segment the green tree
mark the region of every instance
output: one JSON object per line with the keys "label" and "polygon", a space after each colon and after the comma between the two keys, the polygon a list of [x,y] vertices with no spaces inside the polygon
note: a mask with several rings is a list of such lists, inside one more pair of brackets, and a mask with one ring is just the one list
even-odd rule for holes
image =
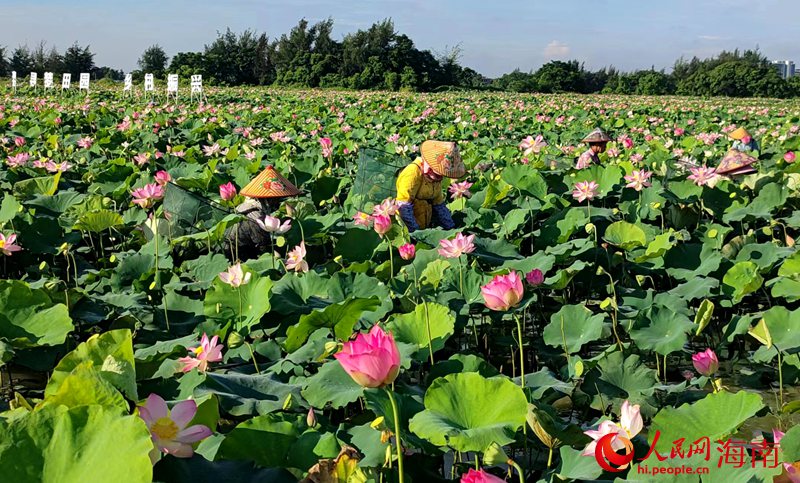
{"label": "green tree", "polygon": [[27,46],[17,46],[12,53],[9,63],[9,71],[16,71],[18,77],[25,77],[32,71],[33,65],[33,61],[29,50]]}
{"label": "green tree", "polygon": [[71,73],[74,79],[76,77],[81,73],[90,73],[94,68],[94,55],[90,50],[90,46],[80,47],[76,41],[73,45],[66,49],[63,58],[63,66],[64,72]]}
{"label": "green tree", "polygon": [[663,72],[653,71],[644,71],[639,73],[636,89],[636,93],[642,95],[664,95],[673,94],[675,91],[675,87],[671,77]]}
{"label": "green tree", "polygon": [[167,54],[161,46],[156,44],[147,48],[142,54],[137,63],[142,72],[147,73],[152,73],[157,77],[163,77],[165,71],[167,66],[168,58]]}
{"label": "green tree", "polygon": [[5,47],[0,46],[0,76],[7,76],[9,69],[8,70],[9,64],[8,60],[6,57],[7,52]]}
{"label": "green tree", "polygon": [[581,65],[576,61],[551,61],[540,68],[535,74],[537,85],[537,91],[545,93],[574,92],[585,92],[585,84],[584,71]]}

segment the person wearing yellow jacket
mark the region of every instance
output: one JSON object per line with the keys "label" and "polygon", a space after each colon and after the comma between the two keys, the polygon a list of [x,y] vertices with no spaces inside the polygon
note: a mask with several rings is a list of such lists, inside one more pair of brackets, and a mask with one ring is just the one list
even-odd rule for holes
{"label": "person wearing yellow jacket", "polygon": [[446,199],[442,187],[443,177],[458,178],[464,176],[466,169],[462,160],[456,143],[440,141],[428,140],[420,146],[420,157],[401,171],[396,182],[399,211],[402,218],[410,232],[435,226],[440,226],[445,229],[456,228],[451,214],[445,203]]}

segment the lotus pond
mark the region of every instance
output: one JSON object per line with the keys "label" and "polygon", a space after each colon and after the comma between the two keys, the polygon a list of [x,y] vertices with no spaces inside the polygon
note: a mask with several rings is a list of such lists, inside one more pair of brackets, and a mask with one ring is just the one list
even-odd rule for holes
{"label": "lotus pond", "polygon": [[[13,482],[159,481],[362,482],[508,481],[770,481],[795,477],[791,462],[800,461],[798,378],[800,373],[800,258],[795,243],[800,228],[800,104],[787,101],[667,98],[314,92],[255,89],[212,89],[205,104],[124,97],[105,89],[83,96],[0,91],[0,248],[2,255],[0,290],[0,475]],[[410,162],[424,139],[457,140],[468,174],[447,196],[458,229],[407,232],[391,206],[357,196],[359,160],[368,149]],[[238,259],[224,248],[225,230],[243,219],[232,210],[243,199],[240,190],[269,163],[304,192],[283,202],[266,229],[272,248],[252,259]],[[727,134],[742,126],[759,142],[757,172],[730,178],[712,171],[732,144]],[[599,162],[576,168],[583,136],[600,125],[614,138]],[[708,467],[706,474],[642,475],[644,465]],[[596,455],[623,453],[636,458],[604,469]],[[372,224],[372,213],[389,213],[389,223]]]}

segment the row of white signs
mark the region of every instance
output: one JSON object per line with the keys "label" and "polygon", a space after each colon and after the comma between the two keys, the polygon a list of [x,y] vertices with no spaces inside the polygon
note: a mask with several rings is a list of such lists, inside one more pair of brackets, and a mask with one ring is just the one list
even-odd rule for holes
{"label": "row of white signs", "polygon": [[[178,74],[169,74],[167,80],[167,93],[178,93]],[[191,75],[191,93],[202,93],[202,75]],[[89,91],[90,79],[90,73],[81,73],[79,80],[79,89],[85,90]],[[144,81],[144,92],[154,91],[154,74],[145,74]],[[44,75],[44,88],[48,89],[53,87],[53,73],[47,71]],[[132,74],[125,74],[123,91],[128,91],[132,90],[133,84]],[[62,89],[69,89],[71,84],[71,73],[64,73],[62,77]],[[38,80],[38,74],[31,71],[29,81],[30,87],[36,87]],[[11,76],[12,87],[17,88],[17,75],[16,71],[12,71]]]}

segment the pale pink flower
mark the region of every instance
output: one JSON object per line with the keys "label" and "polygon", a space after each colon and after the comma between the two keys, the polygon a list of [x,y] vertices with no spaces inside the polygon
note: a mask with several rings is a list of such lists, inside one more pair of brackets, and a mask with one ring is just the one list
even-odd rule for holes
{"label": "pale pink flower", "polygon": [[256,220],[256,223],[264,230],[270,233],[273,233],[281,235],[287,233],[291,228],[291,220],[285,220],[281,225],[280,219],[268,215],[262,220]]}
{"label": "pale pink flower", "polygon": [[289,270],[293,270],[296,272],[307,272],[309,269],[308,263],[304,259],[306,255],[306,248],[303,241],[301,244],[297,246],[287,254],[286,269]]}
{"label": "pale pink flower", "polygon": [[237,288],[250,282],[252,273],[244,273],[240,263],[236,263],[228,268],[225,272],[219,273],[219,276],[222,281],[234,288]]}
{"label": "pale pink flower", "polygon": [[377,215],[373,216],[374,228],[375,232],[379,234],[381,238],[390,230],[392,225],[391,218],[385,215]]}
{"label": "pale pink flower", "polygon": [[141,166],[148,163],[149,162],[150,154],[148,153],[139,153],[133,157],[133,159],[137,166]]}
{"label": "pale pink flower", "polygon": [[30,157],[28,153],[19,153],[12,156],[7,156],[7,165],[12,168],[21,167],[25,165],[28,161]]}
{"label": "pale pink flower", "polygon": [[686,131],[682,128],[678,127],[679,128],[675,128],[674,133],[675,136],[682,136],[685,132]]}
{"label": "pale pink flower", "polygon": [[783,158],[786,162],[790,164],[794,163],[796,159],[796,154],[792,151],[790,151],[785,154]]}
{"label": "pale pink flower", "polygon": [[196,368],[201,372],[206,372],[210,362],[218,362],[222,360],[222,350],[224,346],[219,343],[219,337],[215,335],[210,340],[204,332],[198,346],[190,347],[188,349],[190,355],[179,359],[179,361],[182,365],[181,372],[188,372]]}
{"label": "pale pink flower", "polygon": [[363,212],[358,211],[354,217],[354,224],[357,226],[362,226],[368,228],[372,226],[373,217]]}
{"label": "pale pink flower", "polygon": [[213,145],[208,146],[204,146],[203,145],[202,150],[205,156],[210,157],[217,155],[221,153],[221,147],[218,143],[214,143]]}
{"label": "pale pink flower", "polygon": [[451,184],[448,189],[451,194],[453,199],[468,198],[472,196],[472,194],[469,190],[473,184],[473,183],[466,181],[463,182]]}
{"label": "pale pink flower", "polygon": [[157,184],[161,186],[165,186],[167,184],[171,181],[171,177],[168,172],[164,170],[157,171],[154,177]]}
{"label": "pale pink flower", "polygon": [[54,173],[61,172],[65,172],[73,166],[71,164],[65,161],[60,163],[56,163],[51,160],[49,160],[44,164],[44,168],[49,172]]}
{"label": "pale pink flower", "polygon": [[148,184],[141,188],[136,189],[131,192],[133,199],[133,203],[138,205],[142,208],[147,209],[154,205],[155,202],[162,199],[164,195],[164,188],[153,182],[152,184]]}
{"label": "pale pink flower", "polygon": [[225,201],[230,201],[236,196],[237,192],[235,185],[231,182],[227,183],[219,186],[219,193],[221,198]]}
{"label": "pale pink flower", "polygon": [[[588,430],[583,432],[594,440],[585,448],[582,454],[588,456],[594,456],[597,441],[607,434],[615,434],[630,440],[638,434],[643,428],[643,421],[640,412],[640,405],[631,405],[626,399],[622,404],[620,414],[620,421],[618,424],[611,421],[603,421],[599,426],[597,430]],[[625,444],[615,436],[610,444],[614,450],[624,449]]]}
{"label": "pale pink flower", "polygon": [[22,137],[15,137],[14,142],[15,146],[20,147],[24,146],[26,144],[26,140]]}
{"label": "pale pink flower", "polygon": [[94,140],[90,137],[82,137],[84,138],[80,138],[77,142],[78,147],[85,149],[88,149],[92,147]]}
{"label": "pale pink flower", "polygon": [[322,154],[324,158],[328,158],[332,156],[333,152],[332,143],[332,139],[325,137],[318,139],[322,150]]}
{"label": "pale pink flower", "polygon": [[547,146],[542,135],[537,135],[536,138],[529,136],[523,139],[519,144],[519,148],[523,150],[523,155],[527,157],[533,153],[538,155],[542,149]]}
{"label": "pale pink flower", "polygon": [[705,185],[717,178],[716,169],[714,168],[709,168],[704,165],[701,167],[691,167],[690,170],[692,174],[686,178],[693,181],[694,181],[696,185],[701,186]]}
{"label": "pale pink flower", "polygon": [[462,233],[458,233],[453,240],[444,239],[440,241],[440,248],[438,249],[438,253],[445,258],[457,258],[464,254],[469,254],[475,250],[474,242],[475,235],[470,235],[466,236]]}
{"label": "pale pink flower", "polygon": [[403,260],[410,260],[414,258],[416,253],[416,249],[414,245],[409,243],[400,246],[398,249],[400,255]]}
{"label": "pale pink flower", "polygon": [[622,140],[622,143],[625,149],[631,149],[634,147],[634,143],[632,139],[629,137],[625,136]]}
{"label": "pale pink flower", "polygon": [[7,236],[1,233],[0,234],[0,251],[6,256],[10,256],[14,253],[22,250],[21,246],[16,244],[17,234],[12,233]]}
{"label": "pale pink flower", "polygon": [[624,176],[625,181],[627,181],[626,187],[631,188],[637,191],[641,191],[644,187],[648,187],[652,185],[649,181],[653,173],[651,171],[643,170],[635,170],[629,175]]}
{"label": "pale pink flower", "polygon": [[175,457],[184,458],[191,458],[194,453],[192,444],[212,435],[211,429],[204,425],[194,425],[187,427],[194,417],[197,411],[197,403],[192,400],[187,400],[177,403],[170,412],[164,399],[155,394],[151,394],[147,399],[144,405],[138,408],[139,416],[143,419],[150,434],[154,446],[149,455],[152,463],[155,464],[159,459],[161,453],[169,454]]}
{"label": "pale pink flower", "polygon": [[400,134],[396,133],[387,137],[387,141],[390,143],[395,143],[399,140],[400,136]]}
{"label": "pale pink flower", "polygon": [[592,200],[596,196],[599,185],[594,181],[585,181],[581,182],[577,182],[572,193],[572,197],[576,199],[578,202],[582,202],[586,200]]}
{"label": "pale pink flower", "polygon": [[333,355],[355,382],[363,387],[376,388],[384,387],[392,383],[398,375],[400,368],[400,354],[392,335],[385,332],[376,323],[367,334],[359,333],[354,340],[344,343],[341,351]]}
{"label": "pale pink flower", "polygon": [[481,291],[486,305],[489,309],[496,311],[506,311],[518,305],[522,299],[524,292],[522,281],[517,272],[513,271],[506,275],[497,275],[486,285],[481,287]]}
{"label": "pale pink flower", "polygon": [[389,217],[395,216],[399,210],[399,206],[396,200],[391,198],[386,198],[381,204],[377,205],[373,208],[372,216],[379,216],[381,215]]}
{"label": "pale pink flower", "polygon": [[526,280],[530,285],[535,286],[541,285],[544,281],[544,276],[543,272],[539,269],[534,269],[526,274]]}

